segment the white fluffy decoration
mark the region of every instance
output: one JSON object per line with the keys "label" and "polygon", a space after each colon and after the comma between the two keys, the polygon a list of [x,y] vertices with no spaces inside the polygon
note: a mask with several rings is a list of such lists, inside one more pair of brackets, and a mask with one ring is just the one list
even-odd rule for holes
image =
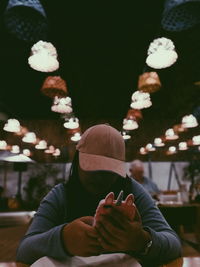
{"label": "white fluffy decoration", "polygon": [[156,69],[160,69],[169,67],[174,64],[177,60],[178,56],[175,50],[175,48],[174,44],[170,39],[163,37],[162,38],[158,38],[153,41],[150,45],[148,51],[148,56],[146,59],[146,61],[147,65],[151,67]]}

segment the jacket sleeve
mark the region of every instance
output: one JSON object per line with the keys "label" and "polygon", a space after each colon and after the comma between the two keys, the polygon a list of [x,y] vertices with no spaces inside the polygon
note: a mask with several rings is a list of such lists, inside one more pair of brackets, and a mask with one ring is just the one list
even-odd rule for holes
{"label": "jacket sleeve", "polygon": [[147,254],[145,255],[137,255],[144,263],[152,264],[151,266],[162,264],[168,262],[181,256],[181,244],[179,239],[175,232],[171,228],[168,224],[152,199],[145,191],[142,186],[135,182],[133,182],[133,193],[135,196],[135,203],[141,216],[143,228],[149,232],[151,236],[152,240],[152,245]]}
{"label": "jacket sleeve", "polygon": [[67,256],[62,243],[61,232],[66,223],[63,223],[64,219],[64,196],[64,187],[60,184],[52,189],[42,201],[37,212],[34,217],[33,221],[24,237],[21,241],[17,251],[17,261],[28,264],[31,264],[40,258],[44,256],[48,256],[60,260],[65,260]]}

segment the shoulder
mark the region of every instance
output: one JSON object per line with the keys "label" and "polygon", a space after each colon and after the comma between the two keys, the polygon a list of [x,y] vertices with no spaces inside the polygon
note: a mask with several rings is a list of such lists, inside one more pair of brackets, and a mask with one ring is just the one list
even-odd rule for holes
{"label": "shoulder", "polygon": [[62,203],[65,202],[65,187],[63,183],[59,184],[53,187],[49,192],[43,199],[43,201]]}
{"label": "shoulder", "polygon": [[135,203],[137,207],[141,214],[142,214],[149,209],[153,208],[154,210],[155,206],[155,203],[149,193],[145,190],[143,186],[133,179],[132,179],[128,177],[126,178],[131,180],[129,184],[131,193],[133,194],[135,199]]}
{"label": "shoulder", "polygon": [[134,196],[136,201],[138,200],[136,199],[141,199],[141,197],[147,198],[145,197],[149,198],[149,195],[144,188],[143,185],[142,185],[136,181],[136,180],[129,177],[126,178],[129,179],[129,185],[131,192],[131,194],[132,192]]}

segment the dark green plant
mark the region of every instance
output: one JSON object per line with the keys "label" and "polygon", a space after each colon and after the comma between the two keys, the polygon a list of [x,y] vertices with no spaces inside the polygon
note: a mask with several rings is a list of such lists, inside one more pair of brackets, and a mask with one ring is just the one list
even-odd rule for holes
{"label": "dark green plant", "polygon": [[[41,201],[46,194],[50,191],[53,186],[62,180],[58,178],[59,169],[51,164],[45,164],[41,165],[34,166],[34,168],[30,174],[30,177],[27,183],[26,187],[24,187],[25,195],[24,205],[26,209],[30,209],[33,210],[37,209]],[[53,178],[53,183],[49,183],[48,181],[52,176]]]}
{"label": "dark green plant", "polygon": [[198,158],[194,157],[193,158],[189,163],[184,169],[184,174],[183,178],[186,180],[189,180],[191,182],[189,192],[190,196],[190,200],[193,200],[195,194],[197,199],[200,193],[198,187],[199,189],[200,181],[200,160]]}

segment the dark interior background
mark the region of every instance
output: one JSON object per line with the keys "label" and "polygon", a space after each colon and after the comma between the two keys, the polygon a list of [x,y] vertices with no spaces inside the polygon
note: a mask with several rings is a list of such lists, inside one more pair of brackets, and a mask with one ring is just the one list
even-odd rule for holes
{"label": "dark interior background", "polygon": [[[143,0],[137,1],[87,1],[41,0],[47,14],[49,23],[49,40],[56,46],[59,56],[60,70],[50,75],[60,75],[66,80],[69,94],[72,98],[73,109],[76,115],[80,120],[82,131],[95,123],[108,122],[121,131],[122,121],[128,111],[132,94],[137,88],[138,77],[144,70],[146,54],[149,44],[153,39],[164,36],[170,38],[174,41],[179,58],[172,67],[158,71],[162,84],[161,90],[151,95],[153,106],[142,111],[143,115],[139,128],[131,133],[132,139],[126,142],[127,150],[127,161],[137,157],[139,147],[153,141],[154,137],[162,136],[166,129],[181,121],[182,116],[191,113],[199,114],[198,107],[200,100],[200,87],[195,86],[194,82],[200,80],[200,30],[199,26],[180,33],[170,33],[161,29],[160,22],[163,10],[164,0],[154,1]],[[72,158],[75,146],[70,140],[66,130],[62,125],[63,121],[58,114],[51,112],[52,100],[41,93],[40,89],[44,80],[49,74],[42,73],[32,70],[27,63],[27,59],[30,53],[30,49],[33,44],[21,41],[10,35],[5,29],[3,15],[7,2],[6,0],[1,0],[0,6],[0,112],[4,112],[10,117],[18,118],[26,126],[37,133],[39,137],[44,138],[52,144],[69,151],[68,160]],[[21,144],[19,138],[15,139],[1,130],[1,139],[6,138],[10,143],[15,142]],[[199,132],[199,127],[182,135],[182,141]],[[158,152],[152,157],[156,160],[167,160],[163,153]],[[185,154],[180,154],[175,157],[178,161],[186,158]],[[35,157],[40,161],[44,159]]]}

